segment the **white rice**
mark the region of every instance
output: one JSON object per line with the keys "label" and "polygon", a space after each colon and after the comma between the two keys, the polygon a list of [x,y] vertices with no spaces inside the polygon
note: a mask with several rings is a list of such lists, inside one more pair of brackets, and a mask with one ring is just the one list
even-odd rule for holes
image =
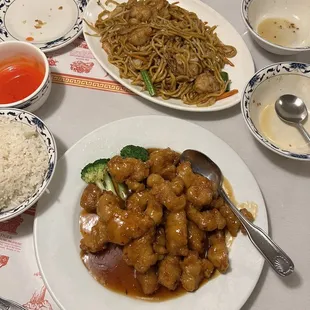
{"label": "white rice", "polygon": [[10,119],[4,116],[0,116],[0,210],[6,208],[11,208],[17,206],[34,194],[40,185],[48,168],[48,156],[46,147],[40,136],[32,127]]}

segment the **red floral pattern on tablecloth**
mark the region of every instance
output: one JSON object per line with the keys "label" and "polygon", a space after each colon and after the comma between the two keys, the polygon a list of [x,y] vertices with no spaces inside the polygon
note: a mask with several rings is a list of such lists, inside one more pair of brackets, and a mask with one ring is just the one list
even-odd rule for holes
{"label": "red floral pattern on tablecloth", "polygon": [[79,73],[89,73],[92,69],[94,67],[94,63],[92,62],[74,61],[75,62],[71,63],[70,68],[72,71]]}
{"label": "red floral pattern on tablecloth", "polygon": [[88,49],[88,45],[87,45],[86,41],[83,40],[78,46],[79,47],[86,49]]}
{"label": "red floral pattern on tablecloth", "polygon": [[48,57],[48,62],[50,67],[56,67],[58,62],[60,61],[58,61],[52,57]]}
{"label": "red floral pattern on tablecloth", "polygon": [[65,48],[58,51],[51,52],[47,54],[50,66],[53,83],[98,90],[116,93],[134,95],[113,79],[107,73],[96,60],[85,40],[83,34],[75,40],[69,44]]}
{"label": "red floral pattern on tablecloth", "polygon": [[21,215],[20,215],[10,220],[7,220],[1,223],[0,224],[0,231],[5,232],[7,232],[11,234],[17,234],[17,229],[21,224],[24,221]]}
{"label": "red floral pattern on tablecloth", "polygon": [[8,261],[9,261],[9,257],[4,255],[0,255],[0,268],[1,268],[7,265]]}
{"label": "red floral pattern on tablecloth", "polygon": [[45,299],[46,289],[46,288],[47,287],[43,286],[40,291],[35,291],[32,296],[29,302],[23,304],[23,308],[24,307],[29,310],[53,310],[52,306],[51,305],[48,300]]}

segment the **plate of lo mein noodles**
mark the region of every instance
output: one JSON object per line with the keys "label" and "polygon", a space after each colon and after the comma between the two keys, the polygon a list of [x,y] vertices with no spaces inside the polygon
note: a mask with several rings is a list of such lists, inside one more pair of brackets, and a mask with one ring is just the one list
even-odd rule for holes
{"label": "plate of lo mein noodles", "polygon": [[213,9],[198,0],[182,0],[175,2],[167,0],[90,0],[85,12],[83,30],[86,42],[95,57],[107,73],[130,91],[160,105],[180,110],[199,112],[206,112],[226,109],[240,102],[241,93],[245,85],[254,72],[254,64],[250,53],[242,38],[229,22]]}

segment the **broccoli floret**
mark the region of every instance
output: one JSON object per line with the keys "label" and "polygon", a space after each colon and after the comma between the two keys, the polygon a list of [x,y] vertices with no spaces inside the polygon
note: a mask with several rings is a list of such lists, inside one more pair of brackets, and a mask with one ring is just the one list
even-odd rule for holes
{"label": "broccoli floret", "polygon": [[124,158],[135,158],[144,161],[144,162],[148,160],[149,157],[148,152],[145,148],[138,146],[131,145],[127,145],[121,150],[120,155]]}
{"label": "broccoli floret", "polygon": [[99,159],[91,163],[87,164],[82,170],[81,172],[81,176],[82,180],[89,184],[89,183],[93,183],[95,184],[102,190],[112,191],[115,195],[117,193],[116,192],[111,178],[108,172],[108,169],[107,164],[109,161],[109,159]]}
{"label": "broccoli floret", "polygon": [[101,190],[112,191],[115,195],[119,196],[122,200],[126,200],[128,196],[128,189],[126,185],[121,183],[116,183],[112,178],[108,172],[108,168],[107,164],[110,159],[99,159],[94,162],[87,165],[83,168],[81,172],[81,176],[82,180],[89,184],[90,183],[96,184]]}

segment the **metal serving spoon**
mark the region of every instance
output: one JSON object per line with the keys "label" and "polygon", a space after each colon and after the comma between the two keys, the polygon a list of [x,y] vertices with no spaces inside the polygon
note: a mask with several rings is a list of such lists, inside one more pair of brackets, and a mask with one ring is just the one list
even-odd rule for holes
{"label": "metal serving spoon", "polygon": [[286,94],[278,98],[275,103],[275,109],[278,116],[285,122],[295,125],[301,132],[308,142],[310,142],[310,134],[307,132],[302,123],[307,119],[308,115],[307,107],[303,101],[299,98],[294,95]]}
{"label": "metal serving spoon", "polygon": [[222,187],[223,177],[221,170],[212,160],[202,153],[194,150],[186,150],[181,155],[181,162],[190,161],[193,172],[200,174],[214,182],[220,195],[221,195],[230,207],[233,212],[245,228],[250,239],[255,246],[266,259],[277,273],[284,277],[294,272],[294,265],[292,261],[284,251],[261,229],[252,223],[246,218],[242,214],[229,198]]}
{"label": "metal serving spoon", "polygon": [[19,304],[15,302],[4,299],[3,300],[0,296],[0,310],[27,310],[24,307]]}

